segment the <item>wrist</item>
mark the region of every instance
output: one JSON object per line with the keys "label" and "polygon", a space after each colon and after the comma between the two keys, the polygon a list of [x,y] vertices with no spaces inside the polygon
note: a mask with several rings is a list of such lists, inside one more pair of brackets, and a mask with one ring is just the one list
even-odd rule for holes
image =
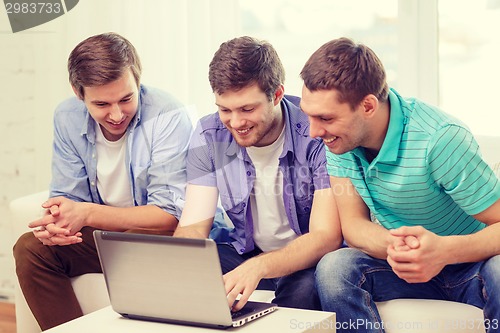
{"label": "wrist", "polygon": [[465,258],[463,257],[462,248],[467,249],[468,247],[460,241],[466,239],[462,236],[450,235],[452,236],[442,236],[440,242],[442,246],[441,252],[443,257],[443,261],[444,265],[455,264],[463,262]]}
{"label": "wrist", "polygon": [[81,203],[83,208],[82,211],[83,212],[82,217],[82,227],[86,226],[95,228],[93,221],[94,221],[93,217],[95,214],[94,209],[96,205],[92,203],[84,202],[82,203]]}
{"label": "wrist", "polygon": [[258,275],[259,279],[269,278],[273,277],[269,268],[268,265],[269,260],[267,260],[265,255],[261,253],[261,255],[249,259],[249,262],[252,266],[252,270]]}

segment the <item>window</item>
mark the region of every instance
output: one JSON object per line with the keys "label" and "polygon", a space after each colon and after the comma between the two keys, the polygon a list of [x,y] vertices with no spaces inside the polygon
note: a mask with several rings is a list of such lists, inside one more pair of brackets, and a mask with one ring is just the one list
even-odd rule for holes
{"label": "window", "polygon": [[496,82],[500,75],[500,66],[497,61],[500,48],[500,0],[482,0],[459,2],[452,0],[354,0],[350,1],[330,0],[317,0],[310,2],[299,0],[240,0],[241,33],[267,40],[272,43],[278,52],[285,67],[287,78],[284,86],[287,93],[300,96],[302,83],[299,76],[300,71],[310,55],[322,44],[332,39],[345,36],[367,45],[377,53],[386,68],[389,86],[396,88],[403,96],[416,97],[440,107],[446,112],[454,115],[467,124],[475,134],[497,134],[500,123],[500,110],[492,100],[500,85]]}
{"label": "window", "polygon": [[440,104],[445,111],[454,115],[466,123],[474,133],[479,134],[498,135],[500,123],[500,108],[496,99],[500,89],[500,65],[498,60],[500,52],[500,0],[480,0],[459,2],[452,0],[440,0],[438,4],[439,14],[439,50]]}
{"label": "window", "polygon": [[240,0],[242,35],[248,35],[269,41],[276,49],[282,61],[286,71],[285,91],[289,94],[301,96],[302,82],[299,75],[303,66],[311,54],[323,44],[330,40],[345,36],[370,46],[382,60],[386,69],[390,86],[397,86],[398,24],[397,15],[398,9],[396,0],[358,0],[346,1],[316,0],[312,2],[300,0]]}

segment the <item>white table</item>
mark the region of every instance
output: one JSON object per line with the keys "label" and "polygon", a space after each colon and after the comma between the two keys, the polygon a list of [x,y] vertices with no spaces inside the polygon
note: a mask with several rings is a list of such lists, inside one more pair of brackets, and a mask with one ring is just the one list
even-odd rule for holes
{"label": "white table", "polygon": [[335,332],[335,313],[287,308],[279,308],[272,313],[244,325],[238,328],[231,328],[224,330],[170,324],[129,319],[122,317],[109,306],[102,309],[66,323],[43,332],[52,333],[81,333],[102,332],[111,333],[115,332],[126,333],[140,333],[144,332],[153,333],[159,332],[164,333],[179,333],[188,332],[192,333],[221,332],[259,333],[266,332],[294,333],[305,332]]}

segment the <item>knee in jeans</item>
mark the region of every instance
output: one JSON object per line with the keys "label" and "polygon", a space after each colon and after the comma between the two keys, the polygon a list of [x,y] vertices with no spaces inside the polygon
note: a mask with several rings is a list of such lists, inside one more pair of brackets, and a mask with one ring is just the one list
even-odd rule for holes
{"label": "knee in jeans", "polygon": [[317,265],[316,274],[319,275],[325,274],[330,276],[335,273],[342,273],[348,271],[350,267],[352,267],[354,261],[359,253],[359,251],[354,249],[348,248],[342,248],[327,254],[321,259]]}
{"label": "knee in jeans", "polygon": [[492,257],[485,261],[482,270],[481,275],[491,283],[498,285],[496,286],[500,286],[500,255],[497,255]]}

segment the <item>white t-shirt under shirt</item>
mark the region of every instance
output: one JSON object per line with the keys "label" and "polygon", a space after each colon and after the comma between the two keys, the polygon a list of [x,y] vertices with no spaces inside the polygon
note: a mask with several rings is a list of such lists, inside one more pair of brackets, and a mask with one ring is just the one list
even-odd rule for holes
{"label": "white t-shirt under shirt", "polygon": [[263,147],[249,147],[246,149],[255,167],[256,177],[253,189],[250,198],[250,203],[253,221],[254,231],[254,242],[264,252],[275,250],[283,247],[298,236],[291,228],[285,211],[283,195],[283,176],[278,167],[279,160],[278,159],[282,152],[284,144],[284,128],[276,141],[270,145]]}
{"label": "white t-shirt under shirt", "polygon": [[97,123],[96,138],[97,166],[97,187],[102,200],[107,205],[117,207],[128,207],[133,206],[133,199],[131,191],[131,185],[129,175],[126,164],[126,143],[127,134],[123,135],[118,141],[110,141],[105,138],[102,132],[101,126]]}

